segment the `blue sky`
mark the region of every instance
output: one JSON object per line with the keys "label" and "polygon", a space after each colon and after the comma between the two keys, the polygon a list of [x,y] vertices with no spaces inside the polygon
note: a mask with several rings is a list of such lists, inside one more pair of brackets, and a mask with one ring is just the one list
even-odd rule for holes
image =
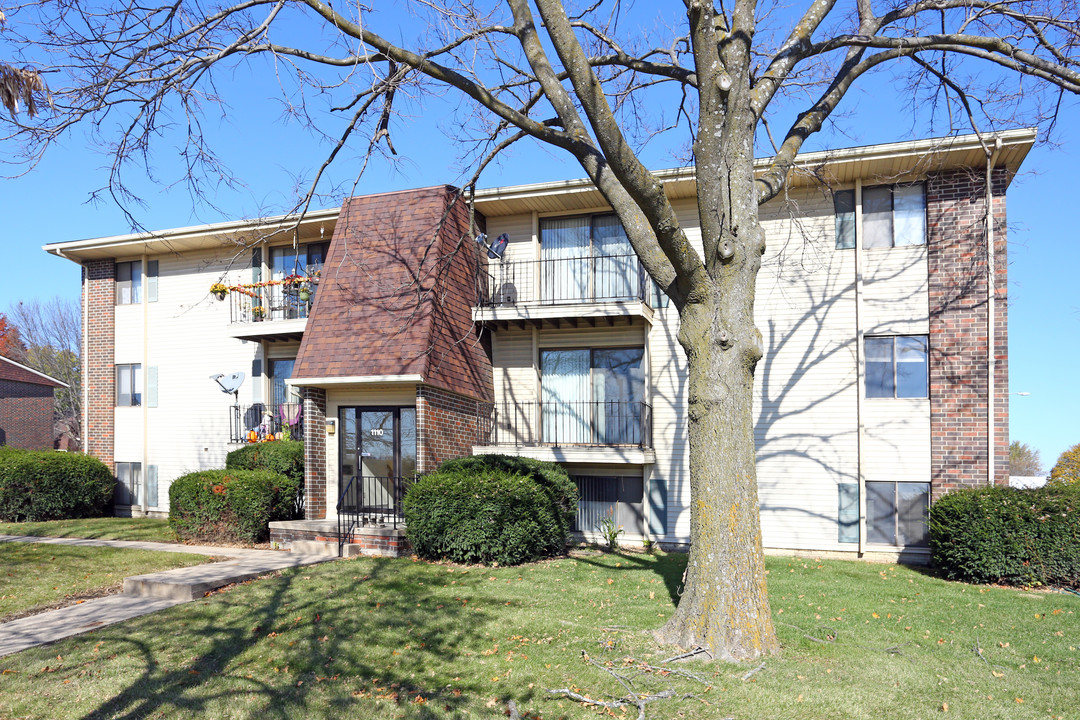
{"label": "blue sky", "polygon": [[[1059,147],[1036,146],[1008,193],[1010,391],[1031,393],[1011,398],[1011,437],[1038,448],[1047,471],[1063,450],[1080,441],[1080,385],[1075,368],[1080,357],[1080,245],[1070,213],[1076,201],[1073,179],[1080,162],[1080,103],[1067,99],[1054,137]],[[134,209],[138,221],[147,228],[163,228],[276,213],[289,206],[297,186],[304,187],[326,149],[283,116],[274,88],[257,68],[234,71],[223,85],[230,104],[224,117],[211,119],[203,126],[244,187],[209,186],[206,196],[213,202],[195,201],[183,185],[170,185],[177,173],[177,152],[163,140],[152,155],[153,171],[166,185],[155,185],[136,174],[129,177],[142,191],[146,207]],[[73,263],[47,255],[39,248],[46,243],[125,233],[131,229],[122,212],[110,202],[90,203],[89,196],[107,178],[107,158],[92,150],[90,139],[78,131],[52,150],[36,168],[21,177],[0,179],[0,209],[5,210],[1,241],[9,271],[0,290],[0,313],[24,298],[79,297],[79,268]],[[445,137],[454,134],[453,102],[436,96],[422,106],[404,101],[399,108],[413,117],[392,126],[394,143],[401,155],[396,163],[376,161],[356,186],[356,194],[461,181],[459,149]],[[848,98],[842,130],[812,138],[807,151],[925,137],[892,92],[871,84]],[[486,172],[480,184],[485,187],[581,177],[581,169],[549,149],[522,146]],[[650,145],[646,163],[655,168],[674,166],[682,137]],[[335,179],[349,182],[357,164],[347,156],[334,167]]]}

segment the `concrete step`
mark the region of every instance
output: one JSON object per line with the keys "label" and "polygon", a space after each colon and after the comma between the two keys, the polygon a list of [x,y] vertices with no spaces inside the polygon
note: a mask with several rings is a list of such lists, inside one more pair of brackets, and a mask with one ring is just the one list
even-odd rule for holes
{"label": "concrete step", "polygon": [[[322,555],[336,557],[338,556],[338,543],[328,541],[294,540],[291,544],[291,552],[313,555]],[[362,546],[359,544],[347,543],[342,547],[342,557],[353,557],[362,555]]]}
{"label": "concrete step", "polygon": [[236,558],[225,561],[125,578],[123,588],[125,594],[145,597],[164,598],[187,601],[202,597],[208,592],[233,583],[243,582],[282,568],[311,564],[328,560],[330,556],[311,553],[300,553],[296,554],[276,552],[266,553],[265,557],[255,556]]}

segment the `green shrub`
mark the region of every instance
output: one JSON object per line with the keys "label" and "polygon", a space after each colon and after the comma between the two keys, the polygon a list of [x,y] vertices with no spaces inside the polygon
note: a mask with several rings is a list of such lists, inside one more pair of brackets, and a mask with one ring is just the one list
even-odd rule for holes
{"label": "green shrub", "polygon": [[190,473],[174,480],[170,487],[170,525],[182,540],[255,543],[268,539],[269,533],[268,525],[270,521],[291,519],[300,484],[295,479],[265,470],[229,470],[202,471]]}
{"label": "green shrub", "polygon": [[980,583],[1080,585],[1080,487],[1048,487],[1031,490],[1020,490],[1004,487],[996,487],[950,493],[936,502],[930,509],[930,542],[934,563],[951,579]]}
{"label": "green shrub", "polygon": [[407,536],[417,554],[427,559],[445,559],[462,563],[493,563],[511,565],[562,553],[565,549],[577,501],[577,490],[565,471],[556,465],[520,458],[491,455],[447,461],[436,472],[420,478],[407,492],[403,502]]}
{"label": "green shrub", "polygon": [[283,475],[295,481],[299,488],[292,517],[287,519],[303,518],[305,460],[303,441],[285,440],[278,440],[270,442],[250,444],[228,453],[226,460],[226,469],[267,470]]}
{"label": "green shrub", "polygon": [[83,454],[52,451],[32,451],[4,448],[0,453],[0,521],[39,521],[104,516],[111,508],[116,479],[109,468],[96,458]]}

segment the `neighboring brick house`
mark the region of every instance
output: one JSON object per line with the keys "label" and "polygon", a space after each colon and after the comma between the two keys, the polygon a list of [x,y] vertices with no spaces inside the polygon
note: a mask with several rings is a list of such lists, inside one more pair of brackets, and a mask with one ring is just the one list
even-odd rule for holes
{"label": "neighboring brick house", "polygon": [[54,391],[58,388],[68,388],[67,384],[0,355],[0,445],[33,450],[53,449],[55,445],[54,419]]}
{"label": "neighboring brick house", "polygon": [[[452,456],[498,451],[560,462],[577,481],[581,496],[576,528],[588,538],[612,515],[632,540],[688,543],[690,514],[685,357],[676,340],[679,315],[641,271],[620,226],[597,191],[585,180],[480,190],[471,207],[447,186],[350,198],[340,210],[47,245],[47,249],[84,265],[87,448],[113,465],[128,492],[122,511],[167,512],[167,483],[184,471],[221,466],[226,452],[251,436],[303,433],[307,460],[306,520],[274,525],[274,540],[335,539],[341,521],[368,553],[395,553],[404,549],[397,510],[407,480]],[[1004,193],[1034,141],[1034,131],[999,132],[993,156],[993,224],[986,224],[986,153],[974,136],[881,145],[800,156],[787,193],[761,208],[768,245],[756,289],[756,318],[766,349],[756,374],[754,406],[764,544],[769,548],[925,557],[925,514],[930,500],[951,489],[1007,482],[1008,372]],[[693,170],[657,172],[692,242],[699,241]],[[479,233],[510,238],[501,257],[492,258],[472,240]],[[209,378],[238,371],[247,376],[229,397]],[[217,281],[234,288],[222,302],[207,293]]]}

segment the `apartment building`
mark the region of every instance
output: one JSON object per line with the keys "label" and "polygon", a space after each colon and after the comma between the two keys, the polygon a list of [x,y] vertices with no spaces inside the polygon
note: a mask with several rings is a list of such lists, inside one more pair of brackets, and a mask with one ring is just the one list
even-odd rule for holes
{"label": "apartment building", "polygon": [[[52,244],[45,249],[83,265],[87,450],[113,465],[126,493],[121,512],[167,513],[169,481],[187,471],[222,466],[226,452],[254,438],[303,436],[307,459],[306,520],[275,524],[271,533],[278,542],[345,537],[371,552],[398,553],[404,546],[397,509],[408,480],[450,457],[494,451],[561,462],[580,486],[577,530],[592,537],[608,516],[624,527],[624,539],[686,544],[690,518],[685,359],[677,340],[678,311],[642,271],[617,220],[586,180],[478,190],[471,205],[447,186],[350,198],[340,209],[277,218]],[[872,146],[801,156],[788,193],[761,208],[768,244],[756,290],[756,319],[766,347],[756,374],[754,407],[763,534],[766,547],[843,553],[926,554],[925,512],[931,500],[955,488],[1007,482],[1008,411],[1005,192],[1035,139],[1031,130],[994,134],[988,144],[970,136]],[[694,175],[690,168],[657,172],[691,241],[698,241]]]}

